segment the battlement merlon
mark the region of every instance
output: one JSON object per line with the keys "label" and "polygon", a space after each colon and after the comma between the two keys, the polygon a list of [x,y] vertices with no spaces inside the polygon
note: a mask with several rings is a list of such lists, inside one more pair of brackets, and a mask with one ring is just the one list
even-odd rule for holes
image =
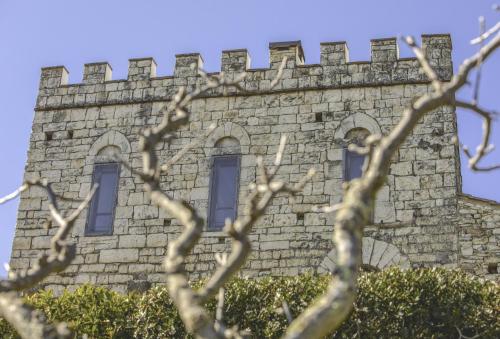
{"label": "battlement merlon", "polygon": [[41,77],[39,87],[40,89],[45,88],[54,88],[69,84],[68,83],[68,77],[69,73],[65,66],[53,66],[51,67],[45,67],[41,69]]}
{"label": "battlement merlon", "polygon": [[327,42],[321,43],[320,48],[321,52],[320,56],[320,64],[325,66],[329,65],[331,66],[340,65],[344,65],[349,62],[349,52],[347,44],[344,40],[340,42]]}
{"label": "battlement merlon", "polygon": [[371,61],[374,63],[392,62],[396,62],[399,58],[399,47],[397,43],[397,38],[386,38],[382,39],[371,39]]}
{"label": "battlement merlon", "polygon": [[435,34],[433,35],[422,35],[422,46],[425,50],[425,52],[430,64],[436,72],[440,78],[445,79],[451,79],[453,72],[452,55],[451,57],[452,47],[452,43],[451,38],[449,34]]}
{"label": "battlement merlon", "polygon": [[128,81],[148,80],[156,76],[156,63],[153,58],[149,57],[150,58],[139,58],[129,59],[128,76]]}
{"label": "battlement merlon", "polygon": [[[221,72],[232,74],[247,72],[247,76],[242,85],[246,90],[264,92],[269,90],[269,83],[274,78],[284,56],[288,59],[281,81],[272,91],[318,88],[336,88],[358,86],[372,86],[429,82],[415,58],[400,58],[397,38],[371,39],[371,61],[350,61],[347,43],[343,41],[321,43],[320,64],[305,64],[305,57],[300,41],[276,42],[269,44],[270,64],[268,68],[251,69],[249,53],[244,49],[222,51]],[[68,84],[68,71],[62,66],[42,68],[39,96],[36,109],[60,108],[86,105],[122,103],[149,100],[165,100],[176,91],[176,87],[197,84],[200,80],[198,70],[203,67],[203,59],[199,53],[177,54],[173,75],[156,77],[156,63],[153,58],[142,58],[130,59],[127,79],[111,80],[112,71],[111,66],[105,62],[85,64],[83,82],[79,84]],[[422,44],[431,65],[442,80],[450,80],[453,73],[451,56],[452,42],[449,34],[422,35]]]}
{"label": "battlement merlon", "polygon": [[286,68],[293,68],[297,65],[304,65],[305,61],[305,58],[301,43],[300,41],[289,41],[287,42],[275,42],[269,44],[270,56],[270,65],[271,69],[278,69],[280,66],[284,57],[287,56],[287,63]]}
{"label": "battlement merlon", "polygon": [[89,63],[84,65],[83,84],[94,84],[103,83],[111,80],[112,76],[112,69],[110,65],[106,62],[98,62],[94,63]]}
{"label": "battlement merlon", "polygon": [[221,66],[221,71],[228,73],[239,73],[244,72],[250,69],[251,59],[246,49],[236,49],[234,50],[228,50],[222,51]]}

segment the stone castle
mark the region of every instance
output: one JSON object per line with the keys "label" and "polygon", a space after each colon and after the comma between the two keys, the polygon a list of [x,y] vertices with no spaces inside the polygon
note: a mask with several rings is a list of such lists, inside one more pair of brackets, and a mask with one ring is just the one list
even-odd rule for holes
{"label": "stone castle", "polygon": [[[187,268],[194,278],[206,275],[215,268],[214,253],[229,250],[230,239],[220,228],[221,220],[242,212],[248,185],[256,180],[256,156],[262,156],[270,164],[277,150],[281,134],[286,133],[289,138],[279,175],[287,182],[296,182],[313,166],[318,172],[295,200],[283,195],[276,198],[252,231],[253,252],[243,271],[244,276],[293,275],[307,271],[322,273],[331,269],[336,259],[331,239],[334,214],[313,213],[312,206],[333,204],[342,200],[342,183],[359,174],[363,160],[346,150],[347,143],[360,141],[369,133],[386,134],[399,120],[403,110],[417,96],[428,91],[431,86],[414,58],[400,58],[396,38],[371,40],[371,61],[350,62],[346,42],[321,43],[321,64],[306,64],[300,42],[270,43],[270,68],[252,69],[246,49],[223,51],[221,69],[229,78],[245,70],[244,92],[231,91],[224,97],[221,91],[214,91],[192,102],[190,125],[180,130],[173,142],[163,144],[160,154],[164,162],[215,122],[218,127],[202,144],[189,152],[161,180],[172,197],[188,200],[207,218],[207,230],[189,258]],[[77,246],[77,257],[67,270],[44,281],[45,286],[56,290],[84,283],[105,285],[122,292],[164,282],[163,260],[167,244],[178,236],[181,228],[178,222],[149,202],[141,181],[109,156],[115,152],[137,169],[141,169],[141,157],[138,151],[138,134],[144,127],[161,121],[158,111],[181,86],[192,87],[201,81],[197,70],[204,64],[199,54],[177,54],[174,76],[156,77],[156,62],[151,58],[129,60],[128,79],[111,80],[111,66],[106,62],[85,64],[82,84],[67,84],[68,72],[63,66],[43,68],[30,141],[25,179],[44,177],[54,184],[54,190],[69,198],[84,198],[94,181],[100,184],[99,191],[77,221],[72,237]],[[459,152],[452,140],[457,134],[455,107],[442,107],[422,120],[393,160],[386,184],[378,194],[372,225],[366,227],[363,243],[363,263],[366,269],[382,269],[391,265],[406,267],[436,266],[457,267],[491,279],[499,279],[500,207],[498,203],[469,196],[461,192]],[[11,261],[12,269],[27,269],[40,252],[48,248],[53,229],[47,230],[42,226],[48,213],[46,199],[42,191],[33,188],[21,195]],[[443,81],[452,77],[451,40],[449,35],[422,35],[422,42],[430,62]],[[287,60],[281,81],[271,90],[270,85],[285,55]],[[64,203],[63,207],[68,209],[75,204]]]}

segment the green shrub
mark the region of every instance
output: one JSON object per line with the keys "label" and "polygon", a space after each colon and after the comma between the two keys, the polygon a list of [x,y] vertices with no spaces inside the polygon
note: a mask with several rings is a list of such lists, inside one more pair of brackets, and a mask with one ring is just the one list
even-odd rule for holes
{"label": "green shrub", "polygon": [[350,337],[377,338],[383,337],[390,338],[398,337],[407,338],[459,338],[458,328],[464,336],[473,336],[479,334],[479,338],[500,338],[499,308],[500,302],[500,290],[496,283],[482,280],[458,270],[434,269],[423,269],[403,271],[393,268],[374,274],[366,274],[359,278],[359,292],[353,313],[340,329],[335,337],[344,338]]}
{"label": "green shrub", "polygon": [[152,339],[161,338],[183,338],[187,334],[179,315],[174,305],[169,296],[166,288],[162,286],[153,288],[146,292],[142,296],[138,301],[136,311],[133,319],[135,331],[134,334],[136,338]]}
{"label": "green shrub", "polygon": [[[26,297],[25,300],[28,304],[43,311],[49,321],[54,322],[66,322],[73,331],[79,334],[86,334],[91,338],[128,338],[132,337],[133,329],[130,323],[135,307],[137,297],[133,295],[124,295],[102,287],[87,285],[83,285],[73,292],[65,291],[58,297],[54,297],[52,291],[40,291]],[[0,322],[0,337],[13,338],[18,338],[13,329],[3,319]]]}
{"label": "green shrub", "polygon": [[[482,338],[500,338],[500,289],[496,283],[479,279],[457,270],[425,269],[402,271],[395,267],[381,272],[363,274],[359,279],[359,293],[351,316],[331,338],[458,338],[459,329],[465,337],[478,335]],[[50,321],[67,321],[75,332],[81,335],[85,333],[92,337],[123,338],[127,337],[148,338],[189,338],[165,287],[156,287],[140,296],[126,296],[97,287],[83,286],[73,293],[66,292],[57,299],[49,292],[40,292],[26,298],[28,302],[46,313]],[[237,325],[239,329],[249,329],[255,338],[277,338],[282,335],[288,324],[282,309],[283,300],[287,303],[294,318],[315,298],[325,291],[329,278],[324,276],[302,275],[295,277],[268,277],[257,280],[237,278],[230,281],[226,287],[224,322],[229,326]],[[14,334],[5,321],[0,321],[0,337],[12,338]],[[216,300],[210,300],[206,306],[211,313],[215,313]]]}
{"label": "green shrub", "polygon": [[268,277],[260,280],[246,279],[233,279],[226,288],[225,309],[225,323],[229,326],[237,325],[241,329],[249,329],[255,338],[280,338],[288,324],[286,317],[282,309],[283,301],[287,302],[293,317],[301,313],[314,298],[322,293],[326,288],[328,281],[327,277],[307,275],[303,275],[295,277]]}

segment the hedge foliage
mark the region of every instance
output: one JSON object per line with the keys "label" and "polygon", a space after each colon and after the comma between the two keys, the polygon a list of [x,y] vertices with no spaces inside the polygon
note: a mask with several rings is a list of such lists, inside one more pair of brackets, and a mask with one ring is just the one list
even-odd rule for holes
{"label": "hedge foliage", "polygon": [[[425,269],[402,271],[395,267],[381,272],[365,273],[359,279],[359,293],[351,316],[331,338],[458,338],[460,330],[464,336],[478,336],[482,338],[500,338],[500,290],[498,284],[471,276],[457,270]],[[50,291],[41,291],[25,298],[28,303],[43,311],[51,321],[66,321],[79,337],[86,333],[90,338],[189,338],[165,287],[156,287],[141,295],[124,295],[99,287],[85,285],[71,293],[67,292],[55,298]],[[326,289],[329,278],[324,276],[303,275],[295,277],[265,278],[257,280],[235,278],[226,286],[225,311],[225,323],[229,326],[238,325],[240,329],[249,329],[255,338],[279,338],[288,324],[282,308],[283,300],[287,302],[293,316],[297,316],[309,303]],[[0,319],[0,338],[17,338],[16,334],[5,321]],[[210,300],[206,306],[211,312],[215,312],[215,300]]]}

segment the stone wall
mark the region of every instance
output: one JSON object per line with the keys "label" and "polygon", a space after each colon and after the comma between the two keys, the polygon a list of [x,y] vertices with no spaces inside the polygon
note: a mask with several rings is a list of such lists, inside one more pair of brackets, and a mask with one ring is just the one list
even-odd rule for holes
{"label": "stone wall", "polygon": [[458,224],[458,240],[460,244],[459,261],[459,266],[472,273],[492,279],[498,279],[500,271],[498,267],[500,260],[500,204],[497,202],[478,198],[467,195],[460,195],[458,202],[459,221]]}
{"label": "stone wall", "polygon": [[[238,141],[241,164],[239,210],[241,215],[248,184],[256,180],[255,158],[262,155],[268,164],[273,160],[282,133],[289,137],[279,176],[289,182],[296,182],[313,166],[318,173],[298,197],[277,196],[251,233],[253,252],[243,271],[245,275],[292,275],[307,271],[321,272],[332,268],[334,253],[331,240],[334,215],[311,212],[311,206],[338,203],[342,195],[343,152],[347,142],[344,136],[354,128],[363,128],[372,133],[388,133],[399,120],[404,109],[415,97],[428,91],[430,85],[413,58],[399,59],[396,39],[372,40],[372,60],[368,62],[349,62],[347,45],[343,42],[321,44],[321,64],[306,65],[300,42],[270,43],[270,68],[250,69],[246,50],[223,51],[222,70],[230,77],[244,70],[248,75],[243,84],[244,92],[230,91],[226,97],[214,91],[192,103],[190,125],[177,132],[177,138],[159,150],[164,162],[213,123],[218,126],[209,139],[182,158],[162,180],[165,190],[175,197],[188,200],[206,217],[208,207],[210,159],[217,151],[214,144],[223,137],[231,137]],[[201,82],[196,70],[204,64],[199,54],[176,55],[174,76],[156,77],[156,63],[150,58],[130,60],[128,80],[111,80],[111,67],[106,63],[85,64],[83,84],[67,84],[67,70],[63,67],[43,68],[24,178],[45,177],[54,183],[54,189],[69,198],[83,198],[90,189],[94,163],[108,160],[111,151],[117,151],[136,168],[140,170],[141,160],[138,150],[138,133],[146,126],[161,121],[158,111],[181,86],[192,87]],[[457,131],[454,107],[444,107],[424,117],[393,160],[387,182],[378,195],[373,225],[367,227],[363,247],[364,264],[374,268],[442,265],[454,267],[465,261],[459,258],[460,246],[465,243],[457,231],[457,210],[460,176],[457,149],[451,142]],[[47,278],[46,285],[57,290],[87,282],[107,285],[122,291],[165,281],[162,265],[167,243],[179,235],[181,226],[168,215],[151,204],[139,180],[122,166],[113,234],[105,236],[84,236],[86,213],[81,215],[72,234],[77,246],[77,258],[65,273]],[[48,248],[50,236],[55,230],[45,230],[42,225],[47,215],[47,203],[41,191],[34,188],[22,194],[11,262],[13,269],[28,268],[41,251]],[[208,274],[215,266],[214,253],[228,250],[231,241],[221,232],[207,231],[188,259],[187,268],[195,278]],[[445,81],[452,75],[451,41],[448,35],[425,35],[422,39],[432,64]],[[275,89],[269,88],[284,55],[288,57],[282,80]]]}

